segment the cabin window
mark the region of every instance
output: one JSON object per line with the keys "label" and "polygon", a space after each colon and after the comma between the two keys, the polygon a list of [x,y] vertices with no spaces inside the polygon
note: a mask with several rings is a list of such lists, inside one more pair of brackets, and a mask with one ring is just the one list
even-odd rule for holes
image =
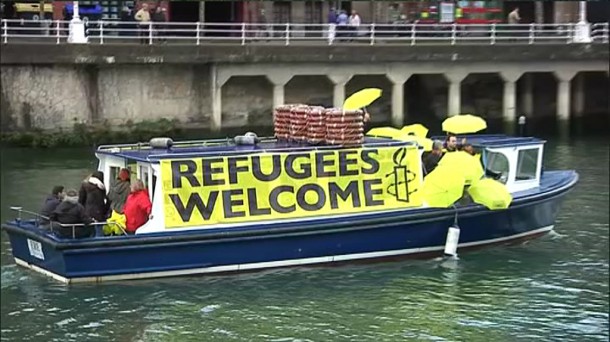
{"label": "cabin window", "polygon": [[157,176],[153,174],[152,178],[151,191],[151,198],[154,198],[155,188],[156,188]]}
{"label": "cabin window", "polygon": [[523,149],[519,151],[518,155],[516,181],[525,180],[534,180],[537,178],[538,160],[539,150],[537,147],[532,149]]}
{"label": "cabin window", "polygon": [[110,174],[109,177],[110,187],[114,187],[114,186],[117,182],[118,176],[121,169],[120,167],[114,166],[110,166],[110,171],[109,169]]}
{"label": "cabin window", "polygon": [[487,151],[486,154],[487,158],[486,159],[487,163],[486,168],[488,176],[495,178],[499,181],[505,184],[508,180],[510,166],[508,158],[504,154],[497,152]]}
{"label": "cabin window", "polygon": [[149,174],[148,167],[146,166],[140,166],[140,178],[144,184],[145,188],[149,189],[149,183],[148,179]]}
{"label": "cabin window", "polygon": [[[133,160],[128,160],[127,163],[126,167],[129,171],[131,176],[132,175],[137,175],[137,162]],[[129,177],[132,178],[133,181],[133,177]]]}

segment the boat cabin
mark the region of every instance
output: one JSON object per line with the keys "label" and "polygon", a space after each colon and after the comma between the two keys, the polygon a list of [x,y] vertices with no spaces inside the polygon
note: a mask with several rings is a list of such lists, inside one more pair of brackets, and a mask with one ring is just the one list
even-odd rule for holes
{"label": "boat cabin", "polygon": [[499,181],[505,184],[511,193],[528,190],[539,187],[542,174],[543,152],[545,141],[531,137],[514,137],[503,135],[470,135],[468,136],[460,136],[459,139],[466,138],[467,142],[471,144],[481,151],[481,160],[488,176],[495,177]]}
{"label": "boat cabin", "polygon": [[[334,146],[310,146],[278,141],[273,138],[262,139],[258,144],[236,145],[232,139],[174,142],[167,138],[155,138],[148,143],[100,146],[96,152],[99,163],[99,170],[104,172],[105,183],[112,187],[121,168],[129,168],[132,174],[143,181],[148,190],[153,206],[153,218],[137,230],[138,234],[162,231],[166,229],[207,229],[254,224],[279,218],[296,220],[311,219],[327,215],[349,214],[355,211],[421,208],[425,205],[414,192],[423,184],[423,173],[421,169],[421,155],[423,150],[414,143],[382,138],[367,137],[364,144],[350,150],[361,155],[358,161],[338,151],[351,149]],[[488,175],[505,184],[510,192],[514,193],[540,187],[544,141],[538,139],[500,135],[460,135],[481,152],[481,160]],[[307,153],[311,164],[287,170],[283,170],[291,162]],[[354,178],[354,184],[325,177],[341,170]],[[364,153],[373,148],[381,159],[375,162]],[[361,208],[389,195],[380,207]],[[257,183],[256,175],[272,178],[278,166],[277,180],[269,179]],[[292,191],[292,195],[282,198],[282,192]],[[357,176],[355,168],[361,167],[363,173]],[[383,192],[384,194],[375,199],[373,194]],[[376,162],[377,171],[370,171]],[[389,185],[388,177],[395,180]],[[341,204],[347,206],[342,212]],[[271,158],[266,161],[257,158]]]}

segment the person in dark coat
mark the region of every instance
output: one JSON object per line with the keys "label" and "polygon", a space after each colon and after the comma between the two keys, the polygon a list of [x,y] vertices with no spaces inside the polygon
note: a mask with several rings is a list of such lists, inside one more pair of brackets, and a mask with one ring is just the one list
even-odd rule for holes
{"label": "person in dark coat", "polygon": [[439,141],[434,141],[432,146],[432,150],[429,152],[425,152],[422,157],[423,161],[424,170],[424,174],[426,175],[432,172],[437,166],[439,162],[443,155],[442,149],[444,145]]}
{"label": "person in dark coat", "polygon": [[[54,186],[50,195],[46,198],[40,211],[41,216],[50,217],[51,214],[61,202],[65,194],[63,192],[65,187],[61,186]],[[50,222],[47,220],[43,219],[42,224],[46,224]]]}
{"label": "person in dark coat", "polygon": [[106,194],[106,189],[103,182],[104,176],[101,171],[95,171],[91,176],[84,180],[80,189],[78,197],[78,201],[85,209],[86,214],[97,221],[102,222],[106,221],[107,215],[109,210],[110,204]]}
{"label": "person in dark coat", "polygon": [[128,169],[124,168],[120,170],[118,177],[117,182],[109,191],[108,198],[111,204],[110,209],[120,214],[123,214],[124,205],[130,192],[130,173]]}
{"label": "person in dark coat", "polygon": [[165,9],[160,6],[157,6],[151,18],[154,23],[155,31],[157,37],[159,42],[166,42],[165,38],[166,34],[165,30],[167,29],[166,24],[167,20],[166,16]]}
{"label": "person in dark coat", "polygon": [[[51,214],[50,218],[52,222],[53,232],[60,237],[67,238],[81,238],[94,236],[95,232],[93,227],[88,225],[94,221],[90,216],[86,214],[85,208],[78,202],[78,191],[71,189],[67,191],[63,200]],[[75,225],[77,224],[84,224],[84,226],[64,226],[67,225]],[[63,226],[56,223],[58,223],[65,225]]]}

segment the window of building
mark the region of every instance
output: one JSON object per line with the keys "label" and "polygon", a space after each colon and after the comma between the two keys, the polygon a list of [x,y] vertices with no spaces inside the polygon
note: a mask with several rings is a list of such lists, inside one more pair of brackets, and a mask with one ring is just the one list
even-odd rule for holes
{"label": "window of building", "polygon": [[520,150],[518,154],[517,168],[516,181],[525,180],[533,180],[537,178],[539,148],[533,148],[531,149],[526,149]]}
{"label": "window of building", "polygon": [[322,12],[322,1],[305,1],[305,22],[309,24],[318,23],[323,23]]}
{"label": "window of building", "polygon": [[291,2],[287,1],[275,1],[273,4],[273,23],[289,23],[291,19]]}

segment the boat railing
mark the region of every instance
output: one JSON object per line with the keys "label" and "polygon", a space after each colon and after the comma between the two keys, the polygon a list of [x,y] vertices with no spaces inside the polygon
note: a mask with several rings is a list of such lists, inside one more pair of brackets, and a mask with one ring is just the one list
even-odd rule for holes
{"label": "boat railing", "polygon": [[96,231],[96,236],[103,236],[102,227],[106,225],[117,226],[124,236],[128,234],[123,227],[116,222],[93,222],[89,224],[80,223],[78,224],[66,224],[51,220],[50,218],[46,216],[32,211],[26,210],[21,207],[10,207],[10,209],[17,212],[17,216],[16,220],[18,225],[20,225],[24,218],[24,214],[33,217],[33,221],[35,225],[35,227],[41,229],[42,227],[42,222],[48,222],[49,228],[53,234],[54,232],[54,227],[59,226],[65,228],[71,228],[72,238],[76,238],[76,229],[80,227],[86,227],[84,226],[94,227]]}
{"label": "boat railing", "polygon": [[[232,138],[220,138],[216,139],[196,140],[174,141],[172,147],[203,147],[227,144],[232,142]],[[129,150],[152,149],[152,148],[149,142],[141,142],[137,143],[117,144],[100,145],[97,149],[99,151],[103,151],[107,150],[111,151],[116,149],[120,150],[116,152],[119,152],[125,150]],[[275,141],[275,138],[271,137],[260,138],[262,142],[268,142]]]}
{"label": "boat railing", "polygon": [[[348,148],[353,146],[323,145],[288,145],[284,146],[276,146],[269,148],[258,148],[250,150],[244,149],[229,151],[222,151],[222,155],[238,155],[260,153],[295,152],[304,151],[338,149],[339,148]],[[199,147],[209,147],[235,145],[232,138],[225,138],[223,139],[199,140],[184,141],[176,142],[172,145],[172,149],[176,148]],[[163,153],[163,152],[148,156],[149,160],[154,160],[168,158],[182,158],[194,156],[218,155],[219,150],[212,150],[208,151],[191,151]],[[123,152],[127,150],[142,149],[152,149],[149,143],[133,143],[131,144],[99,145],[98,151],[117,153]],[[366,148],[377,147],[384,147],[400,145],[414,145],[414,142],[403,141],[387,139],[380,139],[380,141],[370,141],[359,145]],[[265,143],[269,143],[278,141],[275,137],[262,137],[259,141],[259,145],[252,145],[253,147],[260,146]]]}
{"label": "boat railing", "polygon": [[[355,145],[304,145],[302,146],[288,145],[286,146],[267,148],[259,148],[251,150],[244,150],[222,151],[223,156],[232,155],[259,154],[268,153],[295,152],[300,152],[324,150],[334,150],[346,148],[353,148]],[[200,157],[210,155],[219,155],[218,151],[196,151],[198,152],[188,151],[190,152],[176,153],[161,153],[149,156],[149,158],[154,160],[168,158],[183,158],[193,156]],[[364,143],[356,146],[366,148],[383,147],[407,145],[415,145],[415,142],[392,140],[384,140],[384,141]]]}

